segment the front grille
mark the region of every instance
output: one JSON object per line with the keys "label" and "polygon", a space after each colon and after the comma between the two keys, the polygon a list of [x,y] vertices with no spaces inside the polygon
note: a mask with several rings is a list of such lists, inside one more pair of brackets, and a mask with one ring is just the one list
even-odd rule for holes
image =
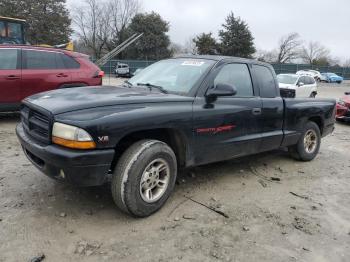
{"label": "front grille", "polygon": [[286,98],[295,98],[296,93],[294,89],[280,88],[280,93],[281,97]]}
{"label": "front grille", "polygon": [[27,106],[28,105],[23,105],[21,108],[21,119],[23,126],[24,129],[27,134],[33,138],[47,144],[50,142],[50,118],[49,114],[42,112]]}

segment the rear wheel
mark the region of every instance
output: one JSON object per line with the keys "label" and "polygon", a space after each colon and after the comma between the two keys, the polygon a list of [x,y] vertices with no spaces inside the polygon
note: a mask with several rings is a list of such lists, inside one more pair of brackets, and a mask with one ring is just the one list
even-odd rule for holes
{"label": "rear wheel", "polygon": [[310,98],[315,98],[317,94],[316,92],[312,92],[310,95]]}
{"label": "rear wheel", "polygon": [[321,137],[320,130],[317,124],[314,122],[308,121],[310,122],[307,122],[297,144],[289,148],[289,151],[292,157],[298,160],[305,161],[309,161],[315,158],[318,153],[320,146],[321,141]]}
{"label": "rear wheel", "polygon": [[138,217],[145,217],[150,215],[160,209],[164,204],[170,195],[174,187],[177,173],[177,164],[175,155],[171,148],[166,144],[157,140],[142,140],[137,142],[127,149],[118,161],[115,171],[112,177],[112,184],[111,186],[113,198],[118,207],[125,212]]}
{"label": "rear wheel", "polygon": [[69,88],[82,87],[87,85],[84,83],[72,83],[70,84],[64,84],[58,87],[58,89]]}

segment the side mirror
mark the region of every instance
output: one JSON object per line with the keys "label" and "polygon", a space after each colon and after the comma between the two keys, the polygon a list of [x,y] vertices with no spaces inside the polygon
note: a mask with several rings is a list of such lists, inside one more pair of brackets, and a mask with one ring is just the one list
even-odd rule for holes
{"label": "side mirror", "polygon": [[299,87],[304,86],[304,83],[302,82],[300,82],[296,85]]}
{"label": "side mirror", "polygon": [[216,97],[232,96],[236,95],[237,91],[237,90],[235,86],[223,83],[219,83],[213,88],[208,90],[206,97],[207,103],[211,103],[215,101],[218,98]]}

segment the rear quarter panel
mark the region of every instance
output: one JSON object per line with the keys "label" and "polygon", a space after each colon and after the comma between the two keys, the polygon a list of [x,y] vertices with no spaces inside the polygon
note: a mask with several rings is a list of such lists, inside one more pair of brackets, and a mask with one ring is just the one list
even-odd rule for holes
{"label": "rear quarter panel", "polygon": [[76,60],[80,65],[80,68],[74,69],[69,69],[71,73],[72,77],[72,82],[77,83],[83,83],[86,85],[91,86],[95,86],[102,85],[102,78],[99,78],[93,77],[97,71],[100,71],[100,68],[86,58],[82,57],[77,57]]}
{"label": "rear quarter panel", "polygon": [[333,130],[335,121],[335,111],[336,101],[333,99],[314,99],[310,98],[302,99],[285,98],[284,101],[285,106],[284,119],[284,123],[283,127],[285,135],[282,145],[285,146],[291,145],[296,143],[300,135],[303,130],[305,124],[310,120],[319,120],[321,125],[321,134],[324,136]]}

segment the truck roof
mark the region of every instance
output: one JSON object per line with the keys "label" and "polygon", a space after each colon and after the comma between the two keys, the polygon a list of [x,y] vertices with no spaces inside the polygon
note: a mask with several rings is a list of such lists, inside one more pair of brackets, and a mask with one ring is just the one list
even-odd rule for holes
{"label": "truck roof", "polygon": [[212,55],[182,55],[174,57],[177,58],[181,58],[200,59],[205,59],[217,61],[221,61],[225,60],[225,61],[229,60],[233,62],[237,62],[250,63],[259,64],[268,66],[272,66],[270,64],[253,59],[243,58],[230,56]]}

